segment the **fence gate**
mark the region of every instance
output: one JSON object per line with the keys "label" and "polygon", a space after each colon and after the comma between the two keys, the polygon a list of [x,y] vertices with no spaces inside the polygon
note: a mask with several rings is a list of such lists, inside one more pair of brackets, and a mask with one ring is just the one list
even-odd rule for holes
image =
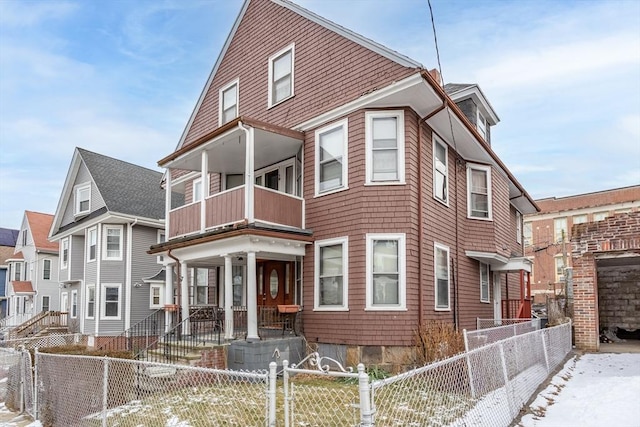
{"label": "fence gate", "polygon": [[371,426],[372,416],[370,401],[369,380],[362,363],[358,365],[357,372],[353,372],[353,368],[345,368],[337,361],[328,357],[321,357],[317,352],[309,355],[299,363],[289,366],[286,359],[283,364],[284,412],[285,427],[301,425],[328,426]]}

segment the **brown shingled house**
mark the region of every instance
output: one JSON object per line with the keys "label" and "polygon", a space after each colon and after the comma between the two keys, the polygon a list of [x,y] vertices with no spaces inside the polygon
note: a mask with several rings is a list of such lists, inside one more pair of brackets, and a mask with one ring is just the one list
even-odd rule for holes
{"label": "brown shingled house", "polygon": [[[497,116],[476,85],[443,86],[437,74],[428,72],[421,64],[285,0],[246,0],[174,152],[158,161],[166,170],[166,242],[152,247],[150,253],[162,255],[168,271],[179,274],[178,284],[167,274],[165,302],[173,298],[187,319],[190,304],[215,305],[223,310],[225,339],[253,343],[234,353],[232,359],[264,343],[270,320],[289,310],[297,311],[297,323],[308,343],[315,343],[324,351],[385,364],[394,350],[411,348],[417,325],[432,319],[451,323],[460,328],[475,328],[477,318],[531,317],[526,290],[531,263],[523,256],[521,215],[537,212],[537,206],[491,148],[489,127],[497,122]],[[184,204],[176,203],[175,193],[184,195]],[[455,102],[464,103],[464,112]]]}

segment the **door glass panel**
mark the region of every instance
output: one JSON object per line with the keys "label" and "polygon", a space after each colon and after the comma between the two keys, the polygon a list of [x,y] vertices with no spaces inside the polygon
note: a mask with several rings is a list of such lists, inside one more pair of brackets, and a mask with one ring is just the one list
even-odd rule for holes
{"label": "door glass panel", "polygon": [[271,271],[270,280],[270,294],[272,299],[276,298],[278,294],[278,282],[279,282],[278,278],[278,274],[276,270],[275,269]]}
{"label": "door glass panel", "polygon": [[271,189],[278,190],[279,172],[277,168],[276,170],[269,172],[265,174],[265,185],[266,187]]}

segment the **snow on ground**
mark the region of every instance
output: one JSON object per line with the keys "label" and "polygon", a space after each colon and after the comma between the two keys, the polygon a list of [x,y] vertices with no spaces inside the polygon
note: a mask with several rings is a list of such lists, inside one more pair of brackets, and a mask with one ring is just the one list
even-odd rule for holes
{"label": "snow on ground", "polygon": [[518,425],[522,427],[551,427],[562,426],[599,427],[603,426],[628,427],[640,427],[640,363],[640,353],[613,354],[609,353],[598,353],[577,356],[569,360],[558,374],[553,377],[548,387],[540,393],[529,409],[532,413],[523,416]]}

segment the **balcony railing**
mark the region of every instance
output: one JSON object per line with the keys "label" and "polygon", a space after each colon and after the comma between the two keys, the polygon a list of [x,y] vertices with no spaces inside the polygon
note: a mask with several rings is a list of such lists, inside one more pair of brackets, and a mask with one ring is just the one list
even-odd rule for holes
{"label": "balcony railing", "polygon": [[[258,186],[254,186],[254,214],[255,220],[273,224],[297,228],[303,228],[303,209],[304,200],[299,197]],[[247,210],[245,206],[245,192],[246,186],[241,186],[205,198],[205,229],[210,229],[239,222],[247,218]],[[174,209],[170,213],[169,237],[173,238],[202,231],[201,226],[201,203],[197,202]]]}

